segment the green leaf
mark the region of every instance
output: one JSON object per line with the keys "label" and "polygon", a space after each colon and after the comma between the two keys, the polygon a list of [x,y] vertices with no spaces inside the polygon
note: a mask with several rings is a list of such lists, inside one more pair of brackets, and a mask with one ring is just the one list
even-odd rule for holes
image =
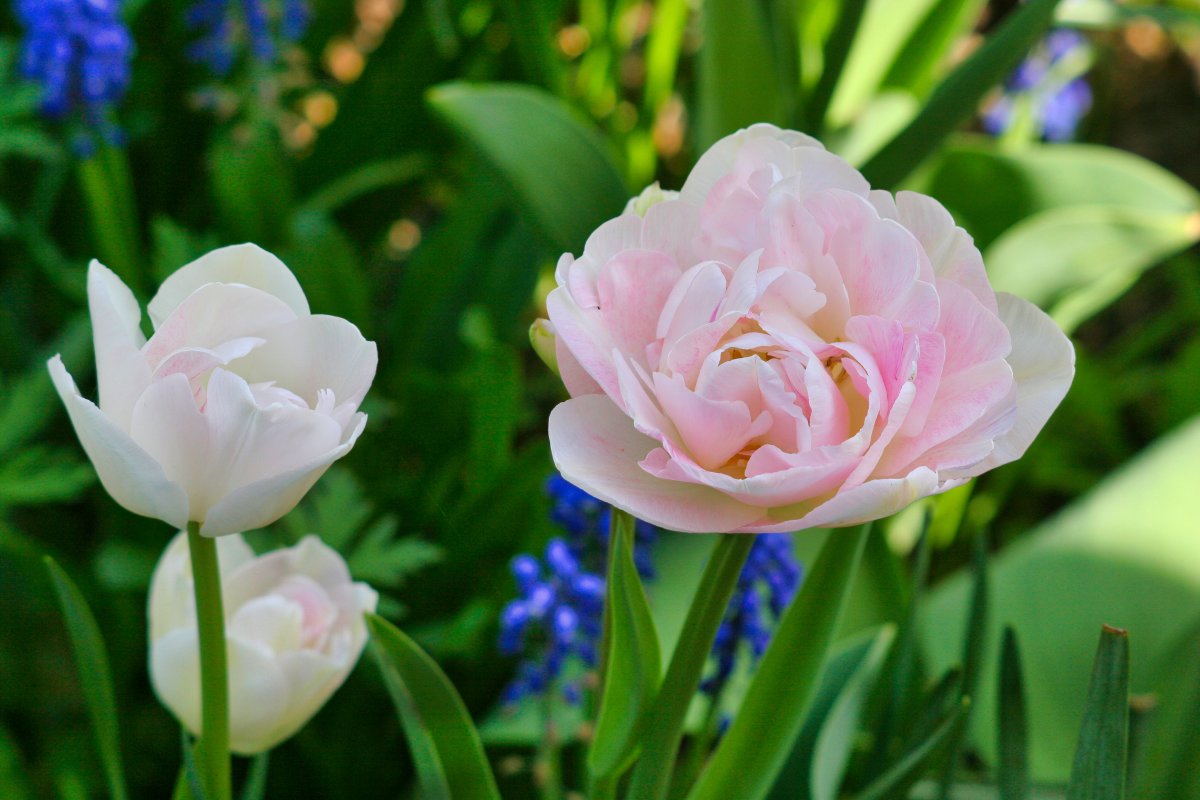
{"label": "green leaf", "polygon": [[981,99],[990,88],[998,83],[1014,68],[1049,26],[1057,0],[1032,0],[1013,11],[989,38],[933,91],[921,112],[910,124],[863,167],[863,173],[876,188],[892,188],[898,184],[929,155],[934,152],[950,133],[974,114]]}
{"label": "green leaf", "polygon": [[[1200,459],[1200,420],[1198,416],[1143,452],[1060,513],[1031,530],[991,559],[989,567],[991,615],[987,652],[999,653],[1002,620],[1020,629],[1030,737],[1030,773],[1036,783],[1066,783],[1072,762],[1073,746],[1087,692],[1088,668],[1095,651],[1094,631],[1107,619],[1137,633],[1137,657],[1129,680],[1138,694],[1161,690],[1175,678],[1180,643],[1200,629],[1200,562],[1196,548],[1196,519],[1200,518]],[[930,667],[941,670],[961,659],[961,638],[971,589],[969,575],[960,574],[944,580],[926,596],[920,631]],[[995,734],[998,723],[995,676],[984,671],[972,715],[972,743],[987,763],[996,763]]]}
{"label": "green leaf", "polygon": [[706,0],[703,11],[703,29],[704,45],[698,53],[695,136],[697,152],[701,152],[722,137],[756,122],[782,122],[776,65],[766,17],[761,3],[747,3],[742,0]]}
{"label": "green leaf", "polygon": [[71,321],[49,350],[39,354],[32,365],[17,378],[6,381],[0,394],[0,456],[9,457],[12,451],[38,434],[52,417],[60,412],[61,408],[45,365],[45,359],[54,352],[61,353],[65,362],[77,369],[86,366],[92,357],[90,324],[85,316],[78,316]]}
{"label": "green leaf", "polygon": [[43,560],[49,572],[70,637],[80,683],[93,727],[110,797],[114,800],[125,800],[128,796],[120,753],[119,730],[116,702],[108,659],[100,630],[82,594],[68,576],[51,557],[45,556]]}
{"label": "green leaf", "polygon": [[1186,5],[1181,2],[1174,5],[1139,2],[1126,4],[1105,0],[1073,0],[1069,3],[1062,3],[1055,18],[1058,25],[1106,30],[1119,29],[1141,19],[1150,19],[1169,30],[1177,27],[1194,29],[1200,26],[1200,8]]}
{"label": "green leaf", "polygon": [[499,0],[498,4],[502,9],[512,31],[517,56],[528,79],[558,94],[562,94],[565,86],[565,70],[563,61],[554,45],[555,4],[544,0],[540,2],[524,2],[520,0]]}
{"label": "green leaf", "polygon": [[831,707],[828,715],[823,722],[812,753],[810,795],[813,800],[836,800],[839,790],[856,743],[867,701],[895,637],[895,627],[889,625],[881,629],[871,642],[864,658],[851,675]]}
{"label": "green leaf", "polygon": [[569,107],[545,91],[522,85],[448,83],[430,89],[427,95],[429,105],[456,133],[472,144],[507,181],[531,220],[557,250],[579,252],[588,236],[602,222],[620,213],[630,194],[604,140],[591,125],[577,117]]}
{"label": "green leaf", "polygon": [[219,242],[210,234],[204,235],[196,234],[168,216],[158,215],[152,221],[150,227],[153,240],[153,256],[151,262],[152,275],[159,284],[181,267],[218,246]]}
{"label": "green leaf", "polygon": [[856,796],[856,800],[881,800],[899,787],[912,783],[929,764],[939,748],[959,722],[959,717],[970,703],[965,699],[962,704],[947,715],[934,732],[926,739],[908,752],[882,775]]}
{"label": "green leaf", "polygon": [[856,529],[831,532],[799,593],[780,620],[769,647],[760,664],[736,718],[712,757],[710,764],[688,796],[690,800],[714,800],[735,797],[745,800],[758,800],[768,794],[801,729],[806,710],[816,690],[820,673],[848,594],[849,587],[867,538],[869,525]]}
{"label": "green leaf", "polygon": [[851,49],[851,45],[860,27],[867,0],[847,0],[839,4],[837,16],[824,48],[820,78],[809,97],[805,114],[814,130],[823,131],[827,110]]}
{"label": "green leaf", "polygon": [[[428,155],[420,153],[410,153],[402,156],[373,161],[357,168],[324,186],[303,202],[298,211],[332,214],[346,204],[378,190],[411,182],[424,176],[430,170],[431,160]],[[442,3],[448,0],[428,0],[431,4],[435,2]]]}
{"label": "green leaf", "polygon": [[930,9],[897,56],[883,82],[883,86],[904,88],[918,97],[924,97],[936,81],[939,69],[947,60],[955,44],[971,30],[986,4],[986,0],[939,0]]}
{"label": "green leaf", "polygon": [[1029,800],[1030,786],[1027,763],[1027,741],[1028,737],[1024,689],[1020,654],[1015,629],[1006,625],[1002,647],[998,696],[998,735],[997,739],[998,759],[998,782],[999,800]]}
{"label": "green leaf", "polygon": [[240,800],[262,800],[265,796],[269,764],[270,750],[258,754],[253,758],[240,795]]}
{"label": "green leaf", "polygon": [[95,470],[89,464],[81,462],[72,451],[33,446],[8,456],[0,465],[0,505],[31,505],[65,501],[73,499],[96,480]]}
{"label": "green leaf", "polygon": [[0,785],[4,790],[6,800],[30,800],[33,796],[22,760],[21,754],[16,743],[8,730],[0,725]]}
{"label": "green leaf", "polygon": [[349,319],[365,331],[370,330],[370,287],[360,265],[360,259],[355,245],[328,215],[314,211],[297,212],[292,218],[290,244],[280,255],[296,275],[315,310]]}
{"label": "green leaf", "polygon": [[1087,144],[1059,144],[1029,145],[1017,150],[1002,150],[992,140],[965,136],[945,149],[930,166],[930,175],[922,188],[947,206],[983,250],[1014,225],[1043,211],[1076,206],[1110,206],[1171,215],[1200,211],[1200,194],[1183,180],[1145,158],[1113,148]]}
{"label": "green leaf", "polygon": [[344,467],[335,465],[323,476],[321,480],[297,507],[284,518],[284,523],[295,540],[316,532],[325,544],[342,552],[350,552],[352,541],[372,515],[372,508],[354,474]]}
{"label": "green leaf", "polygon": [[1142,272],[1200,239],[1200,213],[1165,213],[1129,207],[1079,206],[1046,211],[1019,223],[998,238],[984,255],[995,289],[1014,293],[1049,308],[1059,324],[1070,329],[1120,296]]}
{"label": "green leaf", "polygon": [[1129,644],[1127,631],[1105,625],[1102,629],[1100,643],[1094,664],[1066,800],[1121,800],[1125,794],[1129,713]]}
{"label": "green leaf", "polygon": [[1196,709],[1200,707],[1200,628],[1185,634],[1172,655],[1172,664],[1163,680],[1145,730],[1133,735],[1135,728],[1131,719],[1131,755],[1130,772],[1134,782],[1129,796],[1136,798],[1148,798],[1177,796],[1191,798],[1200,797],[1200,759],[1196,759],[1195,720]]}
{"label": "green leaf", "polygon": [[613,551],[610,556],[606,595],[610,624],[603,690],[596,722],[595,737],[588,753],[588,766],[594,780],[603,780],[619,774],[635,753],[638,734],[659,687],[661,665],[658,637],[633,556],[635,520],[627,513],[614,508],[611,513],[612,525],[609,540]]}
{"label": "green leaf", "polygon": [[438,545],[410,536],[402,538],[396,538],[397,522],[391,518],[383,518],[368,528],[350,553],[347,562],[352,573],[358,578],[376,586],[398,587],[408,578],[421,570],[442,560],[444,552]]}
{"label": "green leaf", "polygon": [[229,237],[254,242],[268,248],[278,247],[289,232],[289,219],[293,204],[292,172],[285,160],[277,129],[266,121],[236,126],[216,141],[210,155],[212,190],[220,217]]}
{"label": "green leaf", "polygon": [[422,797],[428,800],[499,800],[500,795],[476,729],[458,693],[438,665],[410,638],[386,620],[374,614],[366,614],[366,620],[372,636],[371,645],[404,729],[416,767]]}

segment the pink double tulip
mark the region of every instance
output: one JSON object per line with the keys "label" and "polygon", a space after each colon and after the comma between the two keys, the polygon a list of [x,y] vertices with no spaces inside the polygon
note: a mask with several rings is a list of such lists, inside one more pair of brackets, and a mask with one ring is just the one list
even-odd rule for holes
{"label": "pink double tulip", "polygon": [[696,532],[768,532],[853,524],[889,515],[922,496],[942,492],[1022,455],[1065,394],[1073,376],[1074,352],[1068,339],[1044,313],[1023,299],[992,291],[978,249],[938,202],[917,193],[872,191],[860,173],[808,136],[758,124],[719,141],[703,156],[678,194],[653,187],[593,233],[579,259],[565,253],[556,269],[557,286],[547,300],[560,371],[572,398],[553,410],[548,428],[555,462],[565,478],[607,502],[664,528]]}

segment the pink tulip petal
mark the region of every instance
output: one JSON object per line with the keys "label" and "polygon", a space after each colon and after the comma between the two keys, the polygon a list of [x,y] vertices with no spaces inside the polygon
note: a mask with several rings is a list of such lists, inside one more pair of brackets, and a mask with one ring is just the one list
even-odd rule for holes
{"label": "pink tulip petal", "polygon": [[761,510],[742,504],[708,487],[656,478],[637,465],[659,445],[656,441],[637,432],[630,421],[611,400],[598,394],[570,399],[551,411],[548,428],[552,454],[557,468],[568,481],[599,498],[648,522],[666,529],[693,532],[723,532],[749,525],[761,516]]}
{"label": "pink tulip petal", "polygon": [[914,470],[903,478],[872,480],[853,489],[839,493],[819,505],[804,504],[772,509],[771,514],[772,519],[741,528],[738,532],[768,533],[797,531],[821,527],[846,527],[889,516],[923,497],[961,485],[962,481],[939,484],[937,476],[932,470],[923,467]]}
{"label": "pink tulip petal", "polygon": [[630,250],[615,256],[601,267],[597,282],[597,289],[603,323],[612,336],[615,344],[624,354],[640,358],[644,355],[646,346],[656,339],[656,329],[665,304],[681,275],[679,268],[663,254],[640,250]]}

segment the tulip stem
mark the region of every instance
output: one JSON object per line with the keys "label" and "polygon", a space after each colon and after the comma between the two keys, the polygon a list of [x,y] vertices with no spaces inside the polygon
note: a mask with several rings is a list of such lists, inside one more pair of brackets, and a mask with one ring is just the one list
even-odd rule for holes
{"label": "tulip stem", "polygon": [[215,539],[200,535],[198,522],[189,522],[187,532],[192,568],[199,637],[202,709],[201,735],[197,747],[197,763],[206,786],[206,800],[230,800],[232,793],[230,772],[228,679],[224,611]]}
{"label": "tulip stem", "polygon": [[633,771],[629,795],[643,800],[659,800],[666,797],[682,736],[687,711],[696,692],[716,635],[756,536],[747,534],[728,534],[719,537],[690,607],[660,691],[651,710],[643,738],[641,755]]}

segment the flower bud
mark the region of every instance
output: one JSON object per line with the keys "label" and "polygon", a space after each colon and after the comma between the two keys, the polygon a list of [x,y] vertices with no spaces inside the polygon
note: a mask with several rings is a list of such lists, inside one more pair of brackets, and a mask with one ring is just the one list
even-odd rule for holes
{"label": "flower bud", "polygon": [[[353,582],[343,558],[312,535],[293,546],[256,557],[242,537],[236,534],[218,539],[218,559],[222,579],[228,659],[231,750],[244,756],[268,750],[298,731],[345,680],[365,646],[367,634],[363,613],[375,610],[378,595],[366,584]],[[190,732],[201,735],[201,702],[199,645],[187,535],[180,533],[168,546],[154,572],[149,598],[150,677],[157,696]]]}

